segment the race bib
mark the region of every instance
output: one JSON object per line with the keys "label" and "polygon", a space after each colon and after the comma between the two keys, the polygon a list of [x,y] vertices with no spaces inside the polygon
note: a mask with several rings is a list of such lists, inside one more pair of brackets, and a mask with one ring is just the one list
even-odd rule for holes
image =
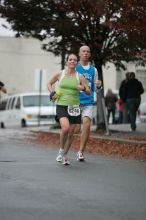
{"label": "race bib", "polygon": [[68,106],[68,114],[71,116],[79,116],[80,114],[80,107],[77,105],[73,106]]}

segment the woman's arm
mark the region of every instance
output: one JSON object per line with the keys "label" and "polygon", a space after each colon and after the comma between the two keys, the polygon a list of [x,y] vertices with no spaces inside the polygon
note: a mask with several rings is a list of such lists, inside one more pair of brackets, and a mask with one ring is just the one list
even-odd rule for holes
{"label": "woman's arm", "polygon": [[80,75],[79,76],[80,82],[81,86],[80,84],[81,89],[80,90],[84,91],[88,96],[90,93],[90,89],[87,84],[85,79],[84,76]]}
{"label": "woman's arm", "polygon": [[61,72],[60,74],[60,72],[56,74],[49,80],[49,81],[47,85],[48,90],[51,92],[54,90],[53,87],[54,84],[59,80]]}
{"label": "woman's arm", "polygon": [[54,90],[53,86],[58,80],[59,82],[59,80],[61,73],[60,72],[56,74],[49,80],[49,81],[47,85],[48,89],[50,92],[50,100],[53,102],[55,102],[56,98],[57,98],[56,93]]}

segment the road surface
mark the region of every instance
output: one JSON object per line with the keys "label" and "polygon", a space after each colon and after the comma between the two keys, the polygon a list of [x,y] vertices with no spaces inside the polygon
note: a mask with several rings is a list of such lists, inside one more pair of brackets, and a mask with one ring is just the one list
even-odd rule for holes
{"label": "road surface", "polygon": [[76,161],[76,152],[70,152],[69,156],[71,160],[71,165],[66,167],[56,162],[55,159],[58,149],[52,146],[34,144],[27,141],[27,134],[21,130],[16,131],[10,130],[2,130],[0,136],[0,220],[74,220],[78,219],[83,220],[141,220],[145,219],[146,213],[146,162],[131,160],[123,160],[115,158],[97,156],[88,154],[86,163]]}

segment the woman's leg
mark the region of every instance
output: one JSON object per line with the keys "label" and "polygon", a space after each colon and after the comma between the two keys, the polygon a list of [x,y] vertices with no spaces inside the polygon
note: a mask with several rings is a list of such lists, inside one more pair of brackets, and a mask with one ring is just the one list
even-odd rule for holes
{"label": "woman's leg", "polygon": [[61,129],[60,136],[60,148],[57,156],[56,159],[57,162],[63,162],[64,150],[64,149],[66,142],[69,130],[69,126],[70,126],[68,118],[64,117],[63,116],[60,120]]}
{"label": "woman's leg", "polygon": [[123,122],[123,112],[121,111],[119,111],[119,124],[122,124]]}
{"label": "woman's leg", "polygon": [[70,126],[70,124],[68,119],[69,118],[64,117],[60,118],[61,133],[60,134],[60,148],[63,149],[64,149],[64,147],[66,143],[67,139]]}
{"label": "woman's leg", "polygon": [[70,124],[70,126],[67,138],[64,149],[64,155],[67,155],[68,152],[72,143],[74,135],[74,133],[76,126],[75,124]]}
{"label": "woman's leg", "polygon": [[[75,125],[70,125],[70,124],[67,118],[61,118],[60,121],[61,128],[60,141],[60,149],[61,147],[60,151],[64,149],[64,150],[61,156],[62,156],[62,163],[65,165],[70,165],[70,163],[67,157],[67,154],[72,142],[73,138],[74,131],[75,127]],[[60,162],[59,160],[58,162]]]}

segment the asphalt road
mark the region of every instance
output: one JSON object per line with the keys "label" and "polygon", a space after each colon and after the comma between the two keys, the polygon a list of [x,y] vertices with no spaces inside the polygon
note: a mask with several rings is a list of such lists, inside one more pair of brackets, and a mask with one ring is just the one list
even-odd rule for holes
{"label": "asphalt road", "polygon": [[58,149],[51,146],[44,146],[17,141],[13,138],[7,137],[4,130],[3,133],[0,137],[0,220],[75,220],[94,220],[141,220],[145,219],[146,213],[146,163],[144,162],[132,160],[124,160],[107,157],[96,156],[88,154],[86,163],[76,161],[76,152],[70,152],[71,165],[66,167],[56,162],[55,159]]}

